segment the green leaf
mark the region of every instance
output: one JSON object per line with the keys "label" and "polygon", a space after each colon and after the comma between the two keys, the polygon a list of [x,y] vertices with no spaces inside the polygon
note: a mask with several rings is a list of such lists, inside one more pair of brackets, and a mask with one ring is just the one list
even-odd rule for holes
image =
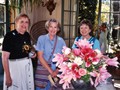
{"label": "green leaf", "polygon": [[89,78],[90,80],[90,75],[88,74],[83,76],[82,75],[81,79],[86,82],[90,81]]}

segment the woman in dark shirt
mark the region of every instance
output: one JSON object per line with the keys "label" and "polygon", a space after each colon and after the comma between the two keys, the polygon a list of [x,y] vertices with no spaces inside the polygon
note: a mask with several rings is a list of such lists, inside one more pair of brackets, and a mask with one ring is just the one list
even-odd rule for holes
{"label": "woman in dark shirt", "polygon": [[[11,31],[6,34],[3,41],[2,52],[2,60],[5,73],[4,74],[4,90],[34,90],[33,73],[32,63],[30,58],[28,57],[31,50],[31,45],[30,36],[28,32],[27,32],[30,22],[30,21],[29,17],[25,14],[20,14],[15,20],[16,29]],[[36,55],[36,54],[32,56],[33,59]]]}

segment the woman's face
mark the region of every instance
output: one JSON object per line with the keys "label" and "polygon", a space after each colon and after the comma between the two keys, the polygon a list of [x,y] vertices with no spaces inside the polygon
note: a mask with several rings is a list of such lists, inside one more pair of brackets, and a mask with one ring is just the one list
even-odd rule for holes
{"label": "woman's face", "polygon": [[19,31],[24,32],[28,29],[29,23],[29,22],[28,18],[22,17],[16,21],[16,27]]}
{"label": "woman's face", "polygon": [[106,31],[106,26],[100,26],[100,30],[105,31]]}
{"label": "woman's face", "polygon": [[83,23],[80,27],[80,32],[82,36],[88,36],[91,31],[91,30],[88,25],[84,24]]}
{"label": "woman's face", "polygon": [[49,35],[51,36],[55,36],[58,30],[58,26],[56,22],[50,22],[50,24],[48,28]]}

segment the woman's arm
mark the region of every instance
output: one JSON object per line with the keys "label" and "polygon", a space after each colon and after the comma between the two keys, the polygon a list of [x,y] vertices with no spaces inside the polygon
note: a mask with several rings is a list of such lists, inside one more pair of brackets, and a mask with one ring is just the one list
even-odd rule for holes
{"label": "woman's arm", "polygon": [[2,51],[2,60],[4,71],[6,75],[6,82],[5,82],[7,86],[8,87],[12,85],[12,80],[10,75],[9,64],[8,60],[9,58],[10,53],[5,51]]}

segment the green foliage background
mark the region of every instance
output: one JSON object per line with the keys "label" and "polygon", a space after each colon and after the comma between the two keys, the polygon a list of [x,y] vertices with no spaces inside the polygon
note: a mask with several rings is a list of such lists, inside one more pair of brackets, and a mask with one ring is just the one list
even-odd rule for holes
{"label": "green foliage background", "polygon": [[78,22],[79,22],[84,19],[89,19],[92,23],[94,26],[96,15],[96,11],[95,13],[97,6],[97,0],[80,0],[79,3],[79,13]]}

